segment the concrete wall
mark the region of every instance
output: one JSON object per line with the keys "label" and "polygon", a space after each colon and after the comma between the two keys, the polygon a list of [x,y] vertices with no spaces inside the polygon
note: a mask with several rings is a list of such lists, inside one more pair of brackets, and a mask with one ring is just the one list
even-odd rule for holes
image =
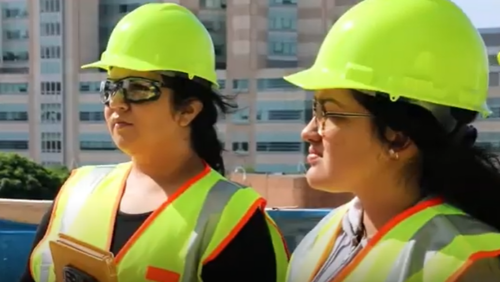
{"label": "concrete wall", "polygon": [[[309,187],[304,176],[294,175],[275,175],[253,174],[232,174],[229,178],[235,181],[252,187],[260,193],[266,199],[268,208],[294,208],[308,209],[311,208],[335,208],[348,201],[353,197],[349,194],[332,194],[315,190]],[[51,205],[52,201],[40,201],[0,199],[0,219],[9,220],[17,222],[37,224],[43,215]]]}

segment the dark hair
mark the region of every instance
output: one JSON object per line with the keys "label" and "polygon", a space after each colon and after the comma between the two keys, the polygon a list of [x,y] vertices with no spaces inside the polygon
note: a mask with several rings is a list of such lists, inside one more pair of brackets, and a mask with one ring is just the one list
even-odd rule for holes
{"label": "dark hair", "polygon": [[499,161],[498,157],[480,146],[474,145],[477,135],[476,129],[469,125],[476,119],[478,112],[456,108],[451,108],[450,113],[457,123],[456,129],[448,133],[431,112],[420,106],[402,101],[391,102],[387,94],[381,93],[372,96],[353,91],[356,100],[374,115],[374,124],[377,135],[381,141],[390,146],[394,146],[385,136],[387,128],[400,132],[413,141],[419,150],[419,157],[411,163],[408,177],[418,177],[421,191],[423,197],[433,195],[441,196],[447,202],[454,205],[475,218],[495,228],[500,230],[500,207],[499,203],[500,195],[500,182]]}
{"label": "dark hair", "polygon": [[225,175],[225,167],[222,154],[224,150],[223,144],[219,139],[217,135],[217,130],[215,126],[220,114],[225,115],[231,113],[237,106],[233,104],[231,98],[223,95],[216,90],[210,82],[199,78],[189,79],[186,75],[178,74],[175,76],[163,76],[165,83],[174,91],[173,100],[173,104],[175,108],[179,109],[194,99],[199,100],[203,105],[203,109],[191,123],[191,134],[190,139],[192,147],[199,157],[203,159],[209,166],[223,175]]}

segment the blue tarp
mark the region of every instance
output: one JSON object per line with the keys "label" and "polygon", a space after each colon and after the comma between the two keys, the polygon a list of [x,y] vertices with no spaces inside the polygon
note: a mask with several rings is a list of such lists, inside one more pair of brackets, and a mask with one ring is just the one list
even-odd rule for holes
{"label": "blue tarp", "polygon": [[[33,239],[36,228],[36,225],[25,224],[0,220],[0,281],[5,282],[16,282],[24,269],[26,264]],[[269,213],[281,229],[289,246],[290,250],[293,250],[307,232],[313,228],[319,220],[327,214],[330,210],[322,209],[312,209],[308,210],[298,209],[296,210],[290,209],[288,210],[268,210]]]}

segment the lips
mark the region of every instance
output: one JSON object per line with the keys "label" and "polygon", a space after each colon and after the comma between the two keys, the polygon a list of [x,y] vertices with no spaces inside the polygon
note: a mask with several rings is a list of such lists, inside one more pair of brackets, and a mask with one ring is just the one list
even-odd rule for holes
{"label": "lips", "polygon": [[127,128],[132,126],[132,123],[131,123],[118,119],[114,120],[112,120],[111,124],[113,128],[117,130]]}
{"label": "lips", "polygon": [[310,146],[308,152],[309,153],[306,159],[307,159],[307,162],[312,166],[313,166],[321,160],[322,154],[316,149],[312,146]]}
{"label": "lips", "polygon": [[125,126],[132,125],[132,124],[127,122],[117,121],[118,122],[113,122],[113,125]]}
{"label": "lips", "polygon": [[320,151],[316,149],[312,146],[310,146],[308,152],[311,155],[315,155],[319,157],[322,157],[322,153],[318,152]]}

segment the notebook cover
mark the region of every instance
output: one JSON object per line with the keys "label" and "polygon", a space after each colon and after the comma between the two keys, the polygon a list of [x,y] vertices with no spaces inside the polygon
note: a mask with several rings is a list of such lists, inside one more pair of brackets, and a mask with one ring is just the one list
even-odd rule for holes
{"label": "notebook cover", "polygon": [[107,251],[103,250],[64,234],[59,234],[59,238],[55,241],[50,241],[49,244],[54,264],[54,269],[56,276],[56,282],[64,282],[63,268],[70,265],[94,277],[100,282],[117,282],[117,272],[113,254]]}

